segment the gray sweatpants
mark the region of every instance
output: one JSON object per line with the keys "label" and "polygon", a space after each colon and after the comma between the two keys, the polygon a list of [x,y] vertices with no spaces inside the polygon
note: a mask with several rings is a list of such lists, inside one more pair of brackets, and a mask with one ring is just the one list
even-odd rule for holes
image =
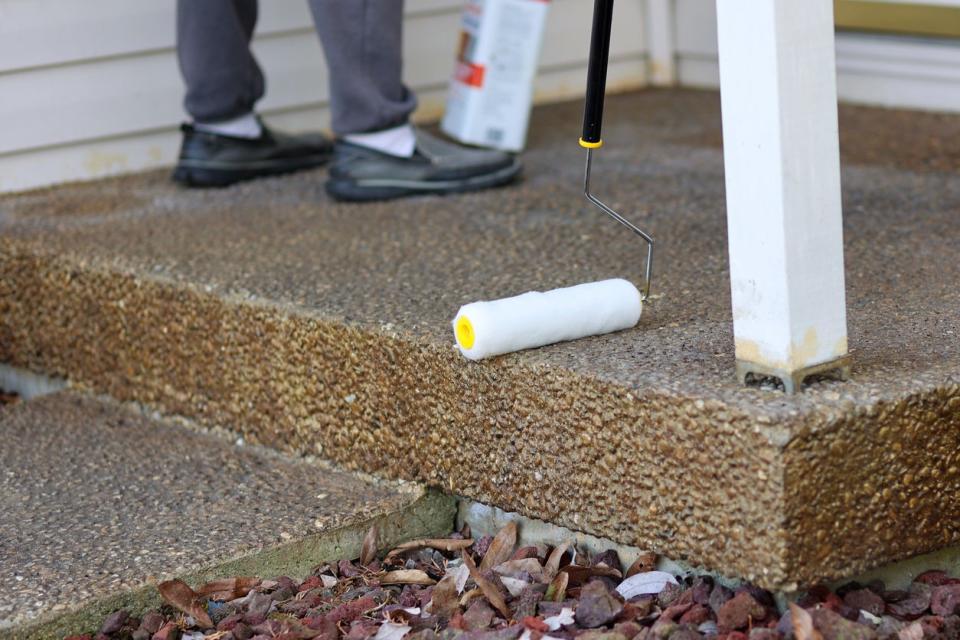
{"label": "gray sweatpants", "polygon": [[[416,105],[416,98],[402,82],[401,68],[403,0],[308,0],[327,60],[333,129],[337,135],[375,131],[405,123]],[[251,111],[265,92],[264,76],[249,47],[257,17],[257,0],[177,0],[177,45],[180,68],[186,84],[185,109],[195,120],[205,122],[226,120]]]}

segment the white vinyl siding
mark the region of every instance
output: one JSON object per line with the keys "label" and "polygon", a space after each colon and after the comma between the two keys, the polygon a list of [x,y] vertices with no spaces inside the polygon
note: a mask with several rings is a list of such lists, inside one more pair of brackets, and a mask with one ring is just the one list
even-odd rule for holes
{"label": "white vinyl siding", "polygon": [[[174,54],[174,1],[165,0],[0,0],[0,192],[171,165],[176,155],[183,89]],[[869,104],[960,112],[960,42],[954,40],[843,33],[837,39],[838,90],[841,100]],[[328,126],[326,71],[305,0],[263,0],[254,48],[267,76],[268,92],[260,108],[272,125],[296,131]],[[407,0],[405,31],[405,79],[420,96],[419,120],[436,119],[441,115],[458,32],[462,0]],[[534,99],[539,103],[582,96],[593,3],[589,0],[551,0]],[[655,0],[666,15],[667,38],[657,32],[658,41],[674,48],[675,77],[681,86],[718,87],[715,0],[660,0]],[[648,25],[644,24],[645,0],[617,0],[608,88],[618,90],[645,87],[648,77]],[[673,77],[670,52],[659,50],[652,79]]]}
{"label": "white vinyl siding", "polygon": [[[836,41],[837,84],[839,99],[845,102],[888,107],[955,112],[960,112],[960,40],[848,32],[839,32]],[[680,85],[707,88],[719,88],[716,9],[716,0],[675,0],[676,50],[677,75]],[[960,0],[942,0],[936,4],[960,5]]]}
{"label": "white vinyl siding", "polygon": [[[179,139],[177,125],[184,117],[181,105],[183,89],[174,52],[174,2],[167,0],[0,0],[0,192],[71,180],[85,179],[173,164]],[[267,94],[259,108],[271,124],[294,131],[328,126],[326,73],[322,54],[305,0],[262,0],[254,49],[267,77]],[[421,97],[417,119],[435,119],[441,114],[457,39],[462,5],[461,0],[408,0],[405,27],[405,80]],[[580,96],[583,88],[593,3],[582,0],[552,0],[536,86],[537,102]],[[641,0],[623,0],[618,4],[611,55],[610,89],[626,89],[645,85],[646,69]],[[571,136],[576,136],[577,124],[573,122]]]}

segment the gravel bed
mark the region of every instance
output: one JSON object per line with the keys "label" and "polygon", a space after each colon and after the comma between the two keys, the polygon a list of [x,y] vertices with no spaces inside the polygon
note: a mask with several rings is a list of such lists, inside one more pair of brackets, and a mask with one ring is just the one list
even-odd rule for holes
{"label": "gravel bed", "polygon": [[388,552],[377,548],[377,531],[372,528],[365,540],[361,557],[318,566],[307,579],[237,577],[192,587],[176,579],[157,586],[166,604],[137,618],[122,610],[109,615],[97,633],[69,637],[75,640],[358,640],[774,640],[793,638],[800,640],[955,640],[960,637],[960,580],[936,570],[922,574],[905,590],[889,590],[881,582],[849,583],[835,590],[816,585],[782,612],[771,593],[747,584],[729,588],[704,575],[674,575],[655,570],[656,556],[643,555],[627,568],[612,549],[589,558],[570,545],[516,548],[516,526],[508,525],[494,537],[471,538],[469,528],[440,539],[412,541]]}

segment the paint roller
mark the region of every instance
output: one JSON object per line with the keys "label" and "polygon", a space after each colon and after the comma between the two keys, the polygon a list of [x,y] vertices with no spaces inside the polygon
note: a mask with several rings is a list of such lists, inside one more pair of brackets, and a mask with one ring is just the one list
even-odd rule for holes
{"label": "paint roller", "polygon": [[641,238],[648,245],[644,281],[640,289],[625,279],[612,279],[542,292],[529,292],[505,299],[475,302],[462,306],[452,322],[458,348],[465,357],[476,360],[512,352],[590,336],[609,333],[633,327],[639,322],[643,303],[649,296],[652,273],[653,239],[594,195],[590,188],[593,153],[603,145],[601,132],[614,0],[595,0],[582,133],[579,143],[586,151],[584,194],[588,200],[606,214]]}

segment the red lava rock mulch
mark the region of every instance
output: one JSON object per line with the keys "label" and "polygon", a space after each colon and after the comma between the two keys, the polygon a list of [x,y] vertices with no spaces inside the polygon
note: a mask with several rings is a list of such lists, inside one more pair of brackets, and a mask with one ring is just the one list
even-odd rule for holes
{"label": "red lava rock mulch", "polygon": [[96,634],[70,637],[74,640],[406,640],[787,640],[959,640],[960,632],[960,580],[938,571],[923,573],[905,590],[888,590],[881,582],[849,583],[834,591],[818,585],[781,614],[770,592],[746,584],[732,589],[702,575],[676,576],[654,570],[655,557],[647,555],[625,568],[613,549],[588,558],[567,544],[554,548],[516,547],[516,526],[511,524],[494,536],[472,540],[468,528],[447,538],[410,541],[377,560],[376,529],[368,532],[360,558],[319,566],[301,583],[284,576],[270,580],[242,577],[213,581],[195,590],[177,579],[158,585],[166,605],[137,618],[121,610],[109,615]]}
{"label": "red lava rock mulch", "polygon": [[13,404],[19,401],[19,397],[18,394],[4,391],[5,390],[0,389],[0,406],[8,405]]}

